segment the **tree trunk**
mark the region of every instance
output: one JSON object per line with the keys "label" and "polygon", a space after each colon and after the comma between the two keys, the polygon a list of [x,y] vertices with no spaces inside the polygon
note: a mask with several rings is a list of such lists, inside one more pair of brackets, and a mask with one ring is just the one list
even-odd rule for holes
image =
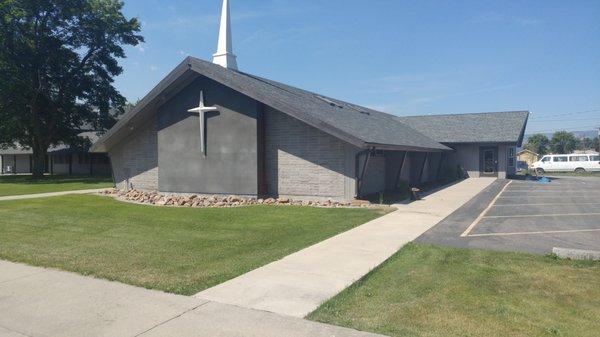
{"label": "tree trunk", "polygon": [[47,147],[45,148],[38,148],[34,147],[33,150],[33,166],[32,170],[33,174],[33,177],[37,179],[43,178],[45,171],[45,164],[47,152]]}

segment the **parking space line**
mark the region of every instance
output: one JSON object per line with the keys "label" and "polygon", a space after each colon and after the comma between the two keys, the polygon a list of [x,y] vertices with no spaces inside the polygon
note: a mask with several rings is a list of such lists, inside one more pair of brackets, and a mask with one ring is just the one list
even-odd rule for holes
{"label": "parking space line", "polygon": [[545,214],[523,215],[519,215],[497,216],[487,216],[481,217],[484,219],[505,218],[516,218],[537,217],[552,217],[573,216],[595,216],[600,215],[600,213],[567,213],[563,214]]}
{"label": "parking space line", "polygon": [[[565,198],[561,195],[553,196],[526,196],[520,195],[518,196],[503,196],[498,198],[501,199],[511,199],[524,198],[526,199],[532,197],[543,199],[544,198],[548,199],[549,198],[555,198],[553,199],[560,198]],[[595,198],[595,195],[591,195],[587,194],[583,196],[568,196],[566,197],[577,198]]]}
{"label": "parking space line", "polygon": [[516,204],[496,204],[492,206],[495,207],[506,207],[527,206],[569,206],[590,205],[600,205],[600,202],[592,202],[590,203],[578,203],[575,205],[566,205],[563,203],[554,203],[534,204],[524,204],[520,203]]}
{"label": "parking space line", "polygon": [[510,186],[513,181],[511,179],[496,196],[487,207],[475,220],[460,236],[461,237],[465,237],[469,235],[469,234],[475,227],[483,218],[489,211],[505,190]]}
{"label": "parking space line", "polygon": [[583,229],[581,230],[565,230],[547,231],[525,232],[520,232],[498,233],[475,234],[468,235],[468,237],[479,237],[500,236],[504,236],[525,235],[548,234],[574,233],[583,232],[593,232],[600,231],[600,229]]}
{"label": "parking space line", "polygon": [[[517,192],[507,191],[506,190],[505,195],[527,196],[531,196],[550,195],[551,193],[544,191],[537,191],[521,192]],[[571,196],[575,194],[580,195],[600,195],[600,192],[598,191],[584,192],[586,191],[558,191],[554,193],[558,193],[561,195],[567,194],[571,195]]]}

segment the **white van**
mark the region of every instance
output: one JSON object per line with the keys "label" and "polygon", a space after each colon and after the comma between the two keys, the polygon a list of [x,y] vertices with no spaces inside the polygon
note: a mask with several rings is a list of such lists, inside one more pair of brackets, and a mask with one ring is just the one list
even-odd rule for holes
{"label": "white van", "polygon": [[577,172],[596,171],[600,171],[600,155],[596,154],[570,154],[568,155],[546,155],[540,160],[531,164],[531,168],[542,175],[545,172]]}

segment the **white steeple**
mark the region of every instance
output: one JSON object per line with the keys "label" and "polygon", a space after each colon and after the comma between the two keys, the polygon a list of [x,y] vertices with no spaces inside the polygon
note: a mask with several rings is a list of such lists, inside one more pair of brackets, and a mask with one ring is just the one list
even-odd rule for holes
{"label": "white steeple", "polygon": [[236,57],[233,53],[232,40],[229,0],[224,0],[223,3],[221,18],[217,53],[213,54],[213,63],[214,63],[226,68],[237,70],[237,64]]}

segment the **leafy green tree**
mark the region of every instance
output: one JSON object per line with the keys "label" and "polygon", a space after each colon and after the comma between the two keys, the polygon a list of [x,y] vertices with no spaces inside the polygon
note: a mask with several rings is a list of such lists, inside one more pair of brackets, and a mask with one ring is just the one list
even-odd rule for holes
{"label": "leafy green tree", "polygon": [[534,134],[528,138],[525,148],[536,153],[540,155],[544,155],[548,153],[550,141],[546,135],[542,134]]}
{"label": "leafy green tree", "polygon": [[78,135],[82,126],[95,129],[105,129],[114,124],[116,116],[109,111],[121,112],[126,99],[114,88],[113,78],[123,72],[117,60],[125,57],[123,46],[140,44],[144,39],[138,34],[141,26],[137,19],[128,19],[122,14],[123,2],[116,0],[0,0],[0,145],[8,146],[18,143],[33,150],[33,172],[36,177],[42,177],[47,150],[51,145],[79,143]]}
{"label": "leafy green tree", "polygon": [[550,146],[553,153],[561,154],[565,154],[572,153],[578,146],[579,140],[575,137],[573,133],[565,131],[557,131],[553,136],[550,142]]}

